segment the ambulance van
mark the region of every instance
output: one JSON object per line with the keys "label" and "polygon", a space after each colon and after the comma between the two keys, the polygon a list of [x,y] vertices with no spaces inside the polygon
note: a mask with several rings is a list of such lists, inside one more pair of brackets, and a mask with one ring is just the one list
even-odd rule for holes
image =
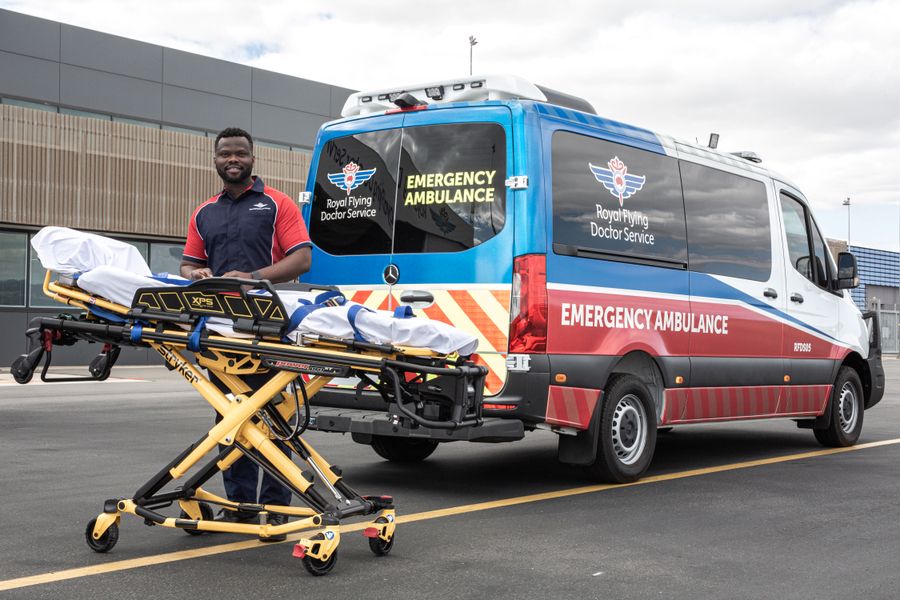
{"label": "ambulance van", "polygon": [[755,419],[792,419],[825,446],[852,446],[860,436],[864,413],[883,397],[884,381],[877,327],[866,323],[847,291],[859,283],[854,256],[840,252],[835,264],[803,193],[787,179],[763,167],[754,153],[729,154],[600,117],[586,101],[509,76],[483,76],[351,94],[341,118],[322,126],[314,149],[304,211],[313,245],[312,268],[303,281],[338,286],[349,299],[380,310],[408,304],[418,318],[440,320],[476,334],[480,342],[474,360],[487,367],[482,425],[456,430],[435,430],[387,418],[383,399],[362,383],[347,381],[317,395],[314,428],[347,432],[388,460],[406,462],[424,460],[442,442],[462,440],[488,442],[514,441],[539,428],[558,434],[558,460],[584,466],[597,479],[626,483],[642,477],[652,460],[658,431],[694,424]]}

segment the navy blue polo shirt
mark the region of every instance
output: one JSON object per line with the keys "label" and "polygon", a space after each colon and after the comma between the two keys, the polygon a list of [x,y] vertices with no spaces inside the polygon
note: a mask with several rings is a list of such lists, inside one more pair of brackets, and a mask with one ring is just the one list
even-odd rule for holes
{"label": "navy blue polo shirt", "polygon": [[191,216],[183,257],[185,261],[210,268],[215,277],[233,270],[251,272],[271,265],[303,247],[312,245],[298,206],[286,194],[265,185],[261,178],[254,176],[252,185],[235,199],[223,191],[202,203]]}

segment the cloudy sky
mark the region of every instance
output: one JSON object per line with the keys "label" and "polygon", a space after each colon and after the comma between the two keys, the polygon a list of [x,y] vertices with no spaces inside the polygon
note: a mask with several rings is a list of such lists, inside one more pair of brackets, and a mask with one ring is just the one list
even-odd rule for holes
{"label": "cloudy sky", "polygon": [[684,139],[706,141],[710,132],[720,133],[720,150],[755,150],[767,165],[796,182],[813,204],[826,237],[847,239],[847,209],[841,202],[850,196],[850,243],[900,251],[900,0],[763,0],[722,2],[717,0],[602,0],[490,2],[482,0],[383,1],[261,0],[246,3],[199,0],[77,0],[0,0],[2,8],[358,90],[455,77],[469,72],[469,35],[475,35],[474,71],[481,74],[510,73],[588,99],[602,115]]}

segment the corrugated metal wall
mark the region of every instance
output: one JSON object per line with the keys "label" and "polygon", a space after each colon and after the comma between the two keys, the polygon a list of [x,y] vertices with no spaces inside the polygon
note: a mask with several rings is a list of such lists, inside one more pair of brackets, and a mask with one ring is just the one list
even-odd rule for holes
{"label": "corrugated metal wall", "polygon": [[[60,114],[4,104],[0,106],[0,223],[38,226],[54,225],[106,232],[184,238],[190,212],[200,203],[221,189],[221,183],[213,167],[213,139],[124,123]],[[310,157],[308,153],[257,146],[255,171],[266,183],[296,199],[305,186]]]}

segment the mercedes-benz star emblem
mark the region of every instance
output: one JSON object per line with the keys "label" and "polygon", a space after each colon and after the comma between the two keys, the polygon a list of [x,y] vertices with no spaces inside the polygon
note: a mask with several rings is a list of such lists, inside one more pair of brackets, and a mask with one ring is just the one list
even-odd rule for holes
{"label": "mercedes-benz star emblem", "polygon": [[399,280],[400,276],[398,267],[394,264],[389,264],[384,270],[382,275],[385,283],[389,285],[395,285]]}

